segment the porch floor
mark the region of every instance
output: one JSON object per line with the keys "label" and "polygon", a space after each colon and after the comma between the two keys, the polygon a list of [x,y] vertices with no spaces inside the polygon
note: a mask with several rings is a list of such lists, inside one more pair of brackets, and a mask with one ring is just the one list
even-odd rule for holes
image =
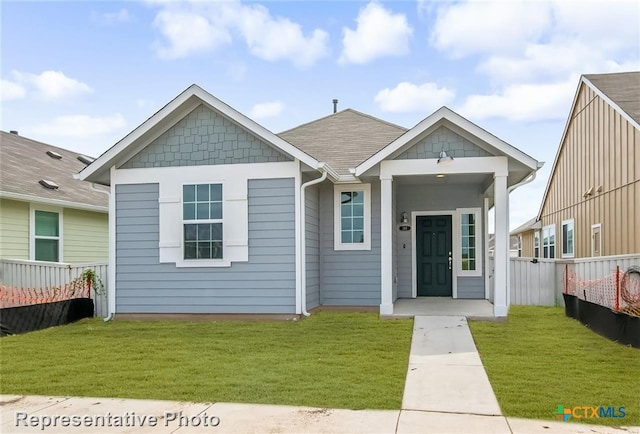
{"label": "porch floor", "polygon": [[438,316],[464,316],[471,319],[477,319],[494,320],[493,305],[488,300],[468,299],[454,299],[450,297],[420,297],[413,299],[397,299],[394,304],[392,317]]}

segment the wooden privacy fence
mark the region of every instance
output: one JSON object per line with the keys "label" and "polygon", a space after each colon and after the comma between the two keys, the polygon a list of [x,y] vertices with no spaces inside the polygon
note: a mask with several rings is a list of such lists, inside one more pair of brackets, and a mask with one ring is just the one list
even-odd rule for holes
{"label": "wooden privacy fence", "polygon": [[66,286],[79,277],[85,270],[90,269],[94,271],[97,277],[104,287],[101,294],[96,294],[95,287],[91,291],[91,297],[94,301],[96,317],[107,317],[107,298],[106,293],[107,283],[107,264],[100,262],[67,264],[39,261],[0,259],[0,283],[5,286],[29,289],[54,288]]}
{"label": "wooden privacy fence", "polygon": [[[546,306],[563,305],[562,295],[565,283],[564,275],[568,271],[585,280],[594,280],[616,273],[617,268],[624,273],[630,266],[640,266],[640,254],[591,258],[571,259],[515,258],[510,258],[510,303],[516,305],[537,305]],[[493,281],[494,259],[489,257],[489,276],[490,294],[493,294]]]}

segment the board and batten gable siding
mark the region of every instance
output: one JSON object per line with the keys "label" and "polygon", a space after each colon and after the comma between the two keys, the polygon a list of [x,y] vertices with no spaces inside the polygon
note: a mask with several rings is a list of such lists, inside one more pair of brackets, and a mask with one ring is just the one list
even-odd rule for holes
{"label": "board and batten gable siding", "polygon": [[437,159],[443,148],[448,155],[455,158],[470,157],[487,157],[493,155],[458,134],[443,126],[441,126],[432,133],[399,155],[394,159]]}
{"label": "board and batten gable siding", "polygon": [[5,199],[0,199],[0,258],[11,259],[18,259],[29,260],[29,203]]}
{"label": "board and batten gable siding", "polygon": [[[295,313],[295,181],[291,178],[280,179],[248,180],[249,262],[234,262],[231,267],[211,268],[178,268],[169,263],[159,264],[159,184],[134,184],[116,185],[116,313],[263,313],[285,314]],[[231,220],[223,224],[234,224]]]}
{"label": "board and batten gable siding", "polygon": [[122,165],[119,169],[136,168],[164,167],[253,163],[292,161],[293,159],[261,140],[245,129],[201,104],[189,114]]}
{"label": "board and batten gable siding", "polygon": [[319,202],[319,187],[317,185],[306,188],[305,195],[305,230],[306,244],[305,249],[306,255],[305,259],[306,273],[306,308],[311,309],[320,305],[320,225]]}
{"label": "board and batten gable siding", "polygon": [[69,263],[80,262],[87,262],[104,261],[108,260],[108,213],[103,213],[65,208],[63,212],[63,252],[64,261]]}
{"label": "board and batten gable siding", "polygon": [[[444,190],[436,185],[412,184],[398,185],[396,209],[400,212],[405,210],[410,216],[412,211],[450,211],[459,208],[483,208],[484,202],[478,185],[453,185],[450,189]],[[413,265],[412,246],[415,227],[410,231],[399,231],[396,226],[397,238],[397,256],[398,298],[412,298],[412,269]],[[485,298],[484,277],[465,277],[457,277],[457,298]],[[484,246],[487,240],[482,236],[482,246],[478,247],[479,253],[484,256]],[[460,239],[453,239],[452,243],[458,243]],[[483,230],[484,225],[477,229]]]}
{"label": "board and batten gable siding", "polygon": [[[541,215],[543,226],[554,224],[556,228],[556,247],[557,257],[562,257],[562,221],[574,218],[574,234],[575,258],[591,257],[591,225],[601,224],[602,256],[640,253],[640,181],[640,131],[585,84],[581,84],[574,109],[570,116],[567,129],[542,208]],[[591,195],[584,196],[592,189]]]}
{"label": "board and batten gable siding", "polygon": [[320,189],[320,250],[321,272],[320,276],[321,294],[320,305],[335,306],[379,306],[381,293],[380,282],[381,278],[380,271],[381,258],[380,253],[381,242],[380,233],[380,182],[372,182],[371,187],[371,250],[334,250],[334,185],[322,185]]}

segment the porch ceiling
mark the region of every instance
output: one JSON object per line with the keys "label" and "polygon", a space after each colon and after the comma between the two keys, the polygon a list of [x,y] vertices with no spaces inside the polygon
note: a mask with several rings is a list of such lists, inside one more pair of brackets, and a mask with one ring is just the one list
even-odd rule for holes
{"label": "porch ceiling", "polygon": [[399,185],[476,185],[483,186],[490,185],[493,179],[493,174],[452,174],[439,178],[435,175],[421,175],[399,176],[394,176],[393,182]]}

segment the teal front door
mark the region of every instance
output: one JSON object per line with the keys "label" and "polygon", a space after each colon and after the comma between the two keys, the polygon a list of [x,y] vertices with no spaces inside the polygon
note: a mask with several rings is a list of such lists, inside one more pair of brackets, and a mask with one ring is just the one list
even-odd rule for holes
{"label": "teal front door", "polygon": [[452,219],[450,215],[442,215],[440,216],[417,216],[416,221],[416,249],[417,271],[417,296],[423,296],[452,297]]}

